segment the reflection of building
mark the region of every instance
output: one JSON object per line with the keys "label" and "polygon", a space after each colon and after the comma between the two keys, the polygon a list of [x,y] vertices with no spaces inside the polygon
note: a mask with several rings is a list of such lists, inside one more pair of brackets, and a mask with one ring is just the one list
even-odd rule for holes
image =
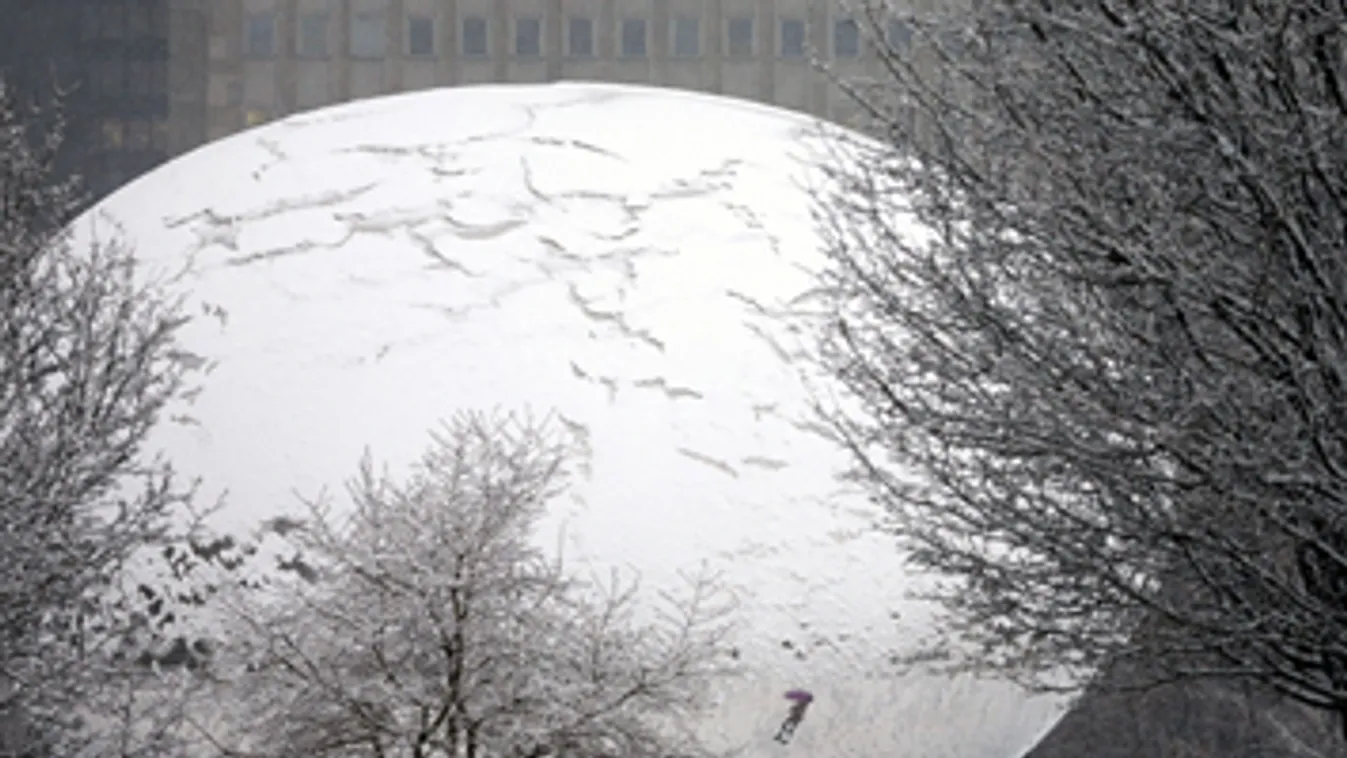
{"label": "reflection of building", "polygon": [[168,65],[170,46],[169,0],[66,0],[40,3],[6,0],[0,6],[18,6],[3,15],[10,23],[0,24],[0,65],[12,89],[24,101],[47,101],[57,88],[64,91],[68,141],[59,157],[61,170],[81,173],[95,198],[164,160],[172,152],[169,131]]}
{"label": "reflection of building", "polygon": [[[569,79],[648,83],[738,96],[836,118],[846,115],[842,96],[808,62],[813,51],[845,69],[864,70],[867,57],[856,23],[842,14],[837,0],[212,0],[208,52],[207,138],[215,138],[287,113],[380,94],[440,86],[489,82],[540,82]],[[896,26],[892,32],[901,40],[904,30]]]}

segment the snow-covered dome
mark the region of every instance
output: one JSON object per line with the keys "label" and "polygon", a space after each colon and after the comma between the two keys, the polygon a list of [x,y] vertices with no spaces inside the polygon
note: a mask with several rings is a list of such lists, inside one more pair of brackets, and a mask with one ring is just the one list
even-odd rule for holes
{"label": "snow-covered dome", "polygon": [[864,498],[835,479],[847,460],[810,418],[809,394],[828,387],[810,368],[809,293],[821,264],[807,187],[820,129],[805,116],[724,98],[644,88],[562,84],[448,89],[370,100],[303,114],[205,146],[135,181],[79,222],[78,235],[117,224],[153,273],[183,284],[194,320],[182,334],[187,346],[215,364],[187,417],[166,421],[153,438],[186,476],[201,477],[203,500],[226,495],[218,526],[248,531],[264,518],[300,510],[299,497],[339,491],[368,447],[375,461],[408,464],[424,450],[430,429],[460,408],[525,408],[558,414],[589,446],[588,471],[549,526],[565,525],[567,555],[596,564],[637,567],[649,590],[705,560],[724,569],[742,604],[740,662],[755,674],[717,696],[722,717],[706,728],[753,756],[784,748],[770,741],[789,687],[808,687],[818,696],[790,751],[811,756],[1018,756],[1059,718],[1062,700],[1028,696],[1008,683],[895,672],[889,657],[929,629],[928,610],[905,597],[915,581]]}

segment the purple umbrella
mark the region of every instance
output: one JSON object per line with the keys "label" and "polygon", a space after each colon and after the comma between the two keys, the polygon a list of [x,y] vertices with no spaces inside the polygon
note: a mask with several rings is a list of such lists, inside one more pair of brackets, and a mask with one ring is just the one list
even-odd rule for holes
{"label": "purple umbrella", "polygon": [[813,699],[813,695],[809,691],[801,689],[793,689],[784,693],[784,697],[793,703],[787,716],[774,737],[775,740],[783,744],[787,744],[793,736],[796,729],[802,720],[809,705]]}

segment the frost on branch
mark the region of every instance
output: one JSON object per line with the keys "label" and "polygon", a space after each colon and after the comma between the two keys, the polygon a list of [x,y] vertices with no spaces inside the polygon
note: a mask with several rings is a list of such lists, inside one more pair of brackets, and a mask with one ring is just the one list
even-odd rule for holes
{"label": "frost on branch", "polygon": [[173,343],[179,320],[175,304],[135,282],[133,255],[116,239],[99,239],[74,247],[64,229],[81,200],[75,181],[56,182],[51,169],[61,141],[60,124],[38,135],[33,127],[44,115],[21,110],[0,84],[0,756],[75,756],[114,750],[150,756],[159,749],[160,713],[145,714],[133,700],[146,672],[127,665],[116,653],[139,622],[117,590],[117,576],[133,552],[157,543],[186,500],[165,462],[147,459],[140,447],[164,406],[182,392],[190,367]]}
{"label": "frost on branch", "polygon": [[215,666],[234,711],[209,730],[217,744],[246,755],[495,757],[696,755],[703,752],[687,730],[712,679],[722,673],[717,657],[730,609],[712,576],[689,577],[687,593],[652,603],[637,595],[638,585],[616,573],[604,581],[580,580],[538,549],[534,531],[549,502],[564,490],[571,463],[570,443],[548,423],[506,415],[464,413],[445,425],[405,482],[377,473],[368,456],[348,487],[353,509],[340,519],[323,502],[311,503],[309,523],[287,535],[311,571],[278,580],[261,593],[241,593],[231,603],[229,641]]}
{"label": "frost on branch", "polygon": [[[887,144],[837,170],[820,212],[829,230],[839,317],[827,345],[831,367],[849,387],[857,410],[837,419],[857,454],[855,474],[894,515],[894,526],[919,564],[954,577],[941,594],[951,628],[977,665],[1016,673],[1042,686],[1057,686],[1065,669],[1082,685],[1100,668],[1124,662],[1146,683],[1194,678],[1255,681],[1347,719],[1347,251],[1347,29],[1341,4],[1299,0],[1196,0],[1188,3],[984,1],[949,13],[916,13],[876,0],[862,4],[881,52],[878,78],[851,88]],[[884,41],[889,29],[906,29],[917,53]]]}

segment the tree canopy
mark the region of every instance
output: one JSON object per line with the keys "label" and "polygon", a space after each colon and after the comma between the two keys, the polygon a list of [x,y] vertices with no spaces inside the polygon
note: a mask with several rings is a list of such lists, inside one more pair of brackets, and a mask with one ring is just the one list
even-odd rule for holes
{"label": "tree canopy", "polygon": [[[825,352],[861,409],[834,417],[856,455],[855,473],[893,516],[892,527],[920,564],[951,577],[940,594],[952,637],[933,642],[933,652],[1018,674],[1039,687],[1078,687],[1111,661],[1144,661],[1154,680],[1212,677],[1262,680],[1307,703],[1347,713],[1347,130],[1347,7],[1322,0],[986,0],[970,7],[904,18],[885,3],[866,3],[872,40],[882,45],[880,75],[849,86],[884,143],[838,164],[820,206],[833,261],[837,316]],[[914,33],[912,48],[882,44],[895,17]]]}

